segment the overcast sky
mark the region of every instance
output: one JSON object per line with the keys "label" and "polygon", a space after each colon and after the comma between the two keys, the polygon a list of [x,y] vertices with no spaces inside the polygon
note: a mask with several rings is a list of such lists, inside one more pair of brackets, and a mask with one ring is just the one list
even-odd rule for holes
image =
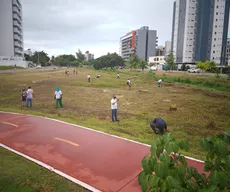
{"label": "overcast sky", "polygon": [[119,52],[119,38],[131,30],[140,28],[142,26],[149,26],[150,29],[157,30],[159,45],[164,45],[165,40],[171,40],[172,19],[173,9],[173,0],[22,0],[24,27],[24,48],[41,51],[42,50],[46,51],[50,56],[67,53],[70,54],[75,54],[79,47],[84,52],[88,50],[97,57],[108,53]]}

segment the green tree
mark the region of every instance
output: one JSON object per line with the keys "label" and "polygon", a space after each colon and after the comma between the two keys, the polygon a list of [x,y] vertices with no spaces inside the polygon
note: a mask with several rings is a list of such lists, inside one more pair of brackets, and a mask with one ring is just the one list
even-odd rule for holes
{"label": "green tree", "polygon": [[129,57],[128,61],[126,62],[126,66],[132,70],[132,69],[136,69],[138,66],[141,60],[140,59],[136,54],[135,56],[133,56]]}
{"label": "green tree", "polygon": [[174,56],[171,52],[168,56],[168,58],[166,60],[168,66],[171,71],[175,65],[174,60]]}
{"label": "green tree", "polygon": [[47,66],[50,59],[48,55],[48,54],[43,51],[39,52],[35,51],[31,58],[31,59],[33,63],[41,64],[43,66]]}
{"label": "green tree", "polygon": [[227,147],[230,143],[230,130],[212,137],[201,138],[200,143],[201,147],[207,153],[205,162],[204,171],[209,172],[209,175],[204,174],[199,174],[195,168],[189,167],[185,158],[180,152],[182,150],[189,151],[189,144],[187,140],[178,140],[171,134],[167,133],[157,138],[153,143],[151,147],[151,155],[143,158],[142,163],[143,171],[138,176],[138,180],[143,192],[175,192],[179,191],[186,192],[221,192],[230,190],[230,152]]}
{"label": "green tree", "polygon": [[85,56],[79,48],[77,53],[76,51],[76,56],[79,62],[84,62],[86,58],[85,57]]}
{"label": "green tree", "polygon": [[142,69],[143,72],[145,68],[146,69],[148,65],[148,63],[146,61],[142,60],[140,61],[138,66]]}
{"label": "green tree", "polygon": [[55,58],[55,64],[59,65],[60,66],[68,66],[72,65],[73,62],[77,60],[76,59],[75,56],[70,54],[71,55],[62,54],[64,55],[60,55]]}
{"label": "green tree", "polygon": [[30,55],[26,54],[24,54],[24,57],[26,61],[32,61],[32,59]]}
{"label": "green tree", "polygon": [[91,61],[93,65],[94,68],[97,69],[109,68],[114,69],[116,67],[120,66],[124,66],[124,59],[121,57],[116,53],[111,53],[113,54],[108,53],[107,55],[104,55],[92,61]]}
{"label": "green tree", "polygon": [[201,69],[202,73],[202,75],[206,68],[205,63],[206,62],[199,61],[197,62],[196,63],[196,68],[197,68]]}
{"label": "green tree", "polygon": [[50,60],[53,65],[55,61],[55,57],[53,55]]}
{"label": "green tree", "polygon": [[79,67],[80,65],[79,61],[77,60],[73,61],[72,61],[70,65],[73,67]]}

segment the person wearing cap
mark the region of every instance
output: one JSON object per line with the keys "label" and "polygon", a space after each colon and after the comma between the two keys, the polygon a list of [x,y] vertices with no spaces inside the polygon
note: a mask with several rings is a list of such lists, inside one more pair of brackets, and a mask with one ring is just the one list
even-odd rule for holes
{"label": "person wearing cap", "polygon": [[152,129],[156,134],[160,134],[163,135],[167,130],[167,125],[164,120],[160,117],[156,118],[155,118],[150,122],[150,126]]}
{"label": "person wearing cap", "polygon": [[60,88],[56,88],[55,92],[54,93],[54,99],[56,99],[56,107],[57,109],[59,104],[62,109],[62,94],[63,96],[61,89]]}
{"label": "person wearing cap", "polygon": [[119,121],[117,118],[117,104],[118,100],[114,94],[113,97],[111,100],[111,106],[112,116],[112,120],[113,122],[118,121]]}

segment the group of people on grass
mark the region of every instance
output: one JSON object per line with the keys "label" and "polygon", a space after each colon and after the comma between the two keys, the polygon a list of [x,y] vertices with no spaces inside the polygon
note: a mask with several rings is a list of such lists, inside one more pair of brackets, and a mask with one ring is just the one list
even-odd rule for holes
{"label": "group of people on grass", "polygon": [[[33,99],[34,97],[34,93],[33,89],[29,86],[27,90],[25,89],[22,90],[21,97],[23,104],[25,101],[25,106],[28,108],[32,108]],[[62,95],[63,95],[61,90],[60,88],[56,88],[55,92],[54,93],[54,99],[56,99],[56,106],[58,109],[59,105],[60,107],[64,106],[62,104]]]}
{"label": "group of people on grass", "polygon": [[[159,117],[154,119],[153,119],[150,124],[150,126],[154,132],[154,133],[159,134],[164,134],[167,130],[167,125],[163,119]],[[32,102],[34,97],[34,93],[33,89],[29,86],[27,90],[25,89],[23,89],[21,94],[22,102],[25,102],[25,106],[28,108],[29,106],[31,109],[32,105]],[[111,116],[112,122],[119,122],[117,115],[118,103],[119,99],[115,96],[114,94],[111,100],[111,108],[112,114]],[[62,98],[63,94],[60,88],[56,88],[55,92],[54,93],[54,98],[56,101],[56,107],[57,109],[60,105],[61,109],[63,106],[62,102]],[[131,82],[129,78],[126,83],[129,88],[130,90],[131,88]],[[164,81],[161,79],[157,81],[158,87],[161,87],[161,83]],[[88,83],[89,82],[91,82],[91,77],[89,73],[87,76]],[[117,78],[120,78],[119,72],[117,75]],[[97,75],[96,78],[100,78],[100,75]],[[69,75],[68,71],[67,70],[66,74]]]}

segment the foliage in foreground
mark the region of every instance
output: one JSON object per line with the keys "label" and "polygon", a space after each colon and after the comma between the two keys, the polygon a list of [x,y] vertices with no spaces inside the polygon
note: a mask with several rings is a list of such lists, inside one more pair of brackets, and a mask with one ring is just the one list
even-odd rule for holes
{"label": "foliage in foreground", "polygon": [[180,150],[189,151],[189,143],[186,141],[177,141],[173,135],[168,133],[161,136],[151,145],[151,155],[143,158],[142,163],[143,171],[138,175],[139,183],[143,192],[175,192],[179,191],[184,192],[211,192],[230,191],[230,153],[227,146],[230,144],[230,130],[212,137],[201,138],[200,143],[201,147],[206,153],[206,157],[204,169],[205,172],[210,172],[210,174],[200,174],[194,167],[189,167],[184,156],[180,155]]}

